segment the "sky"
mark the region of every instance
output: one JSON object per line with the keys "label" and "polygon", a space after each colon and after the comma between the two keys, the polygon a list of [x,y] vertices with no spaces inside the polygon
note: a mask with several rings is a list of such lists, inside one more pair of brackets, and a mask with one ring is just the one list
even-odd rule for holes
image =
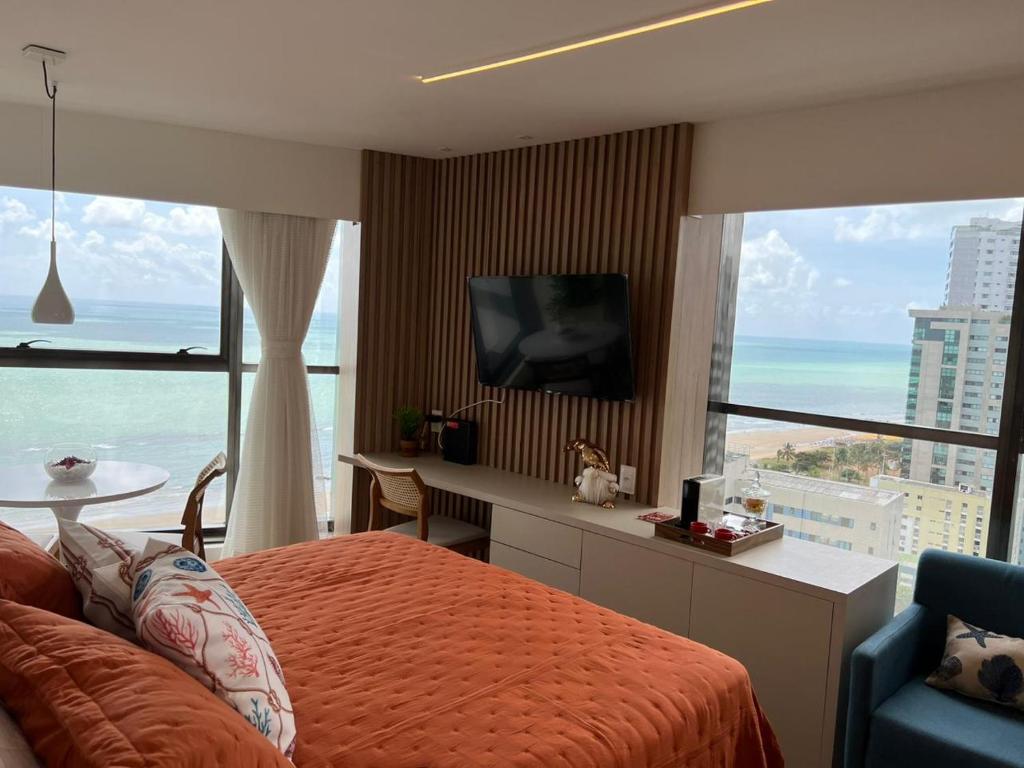
{"label": "sky", "polygon": [[[942,303],[951,227],[981,215],[1020,221],[1024,198],[1011,199],[754,213],[745,215],[735,333],[744,335],[909,344],[912,326],[907,309],[937,307]],[[71,299],[100,299],[217,306],[221,294],[220,229],[215,208],[143,201],[101,196],[58,193],[57,229],[59,273]],[[0,187],[0,295],[35,296],[44,280],[48,264],[50,192]],[[337,296],[338,258],[332,258],[324,285]]]}
{"label": "sky", "polygon": [[[216,209],[210,207],[154,202],[102,196],[58,193],[56,223],[59,273],[63,284],[73,303],[77,298],[217,306],[220,300],[221,272],[221,232]],[[49,262],[50,220],[50,191],[0,187],[0,295],[35,296],[44,282]],[[324,283],[337,297],[338,258],[331,261]]]}
{"label": "sky", "polygon": [[745,215],[736,318],[736,335],[910,344],[913,329],[908,309],[939,307],[943,301],[951,227],[984,216],[1020,222],[1024,198],[1010,199],[755,213]]}

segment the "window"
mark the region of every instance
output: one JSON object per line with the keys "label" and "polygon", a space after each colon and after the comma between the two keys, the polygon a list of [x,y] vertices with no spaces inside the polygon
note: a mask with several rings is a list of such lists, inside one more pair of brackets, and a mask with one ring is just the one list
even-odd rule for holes
{"label": "window", "polygon": [[182,347],[202,347],[192,352],[218,355],[220,348],[222,273],[221,231],[215,208],[176,205],[79,194],[59,194],[57,219],[58,263],[62,282],[74,304],[78,321],[71,325],[33,325],[29,311],[46,277],[49,260],[49,192],[7,188],[0,189],[0,347],[13,346],[28,339],[44,337],[43,349],[63,349],[174,353]]}
{"label": "window", "polygon": [[[957,546],[971,554],[1007,557],[1006,515],[991,500],[1007,491],[1007,473],[992,472],[1001,440],[999,412],[986,417],[987,430],[981,432],[981,394],[992,382],[991,367],[1008,346],[989,347],[986,340],[1011,337],[1011,318],[1004,308],[987,310],[977,278],[979,245],[963,235],[990,227],[1020,231],[1021,203],[1009,200],[745,214],[741,248],[722,255],[717,331],[710,391],[705,471],[725,474],[729,483],[744,483],[752,468],[758,469],[774,503],[806,511],[803,517],[784,516],[788,534],[900,561],[899,608],[910,600],[918,555],[924,548]],[[946,511],[963,500],[978,510],[979,531],[976,540],[950,545]],[[837,517],[854,521],[851,530],[838,537]],[[994,222],[988,210],[1010,211],[1004,221]],[[992,269],[1005,282],[1005,266]]]}
{"label": "window", "polygon": [[[121,504],[86,507],[81,518],[112,527],[160,528],[178,525],[187,495],[200,469],[221,449],[229,453],[228,481],[216,483],[206,497],[203,524],[222,527],[228,515],[247,403],[259,357],[259,337],[251,323],[242,328],[244,300],[224,250],[215,209],[84,195],[59,195],[58,257],[61,277],[76,309],[76,322],[71,326],[33,325],[28,312],[45,275],[48,258],[49,223],[38,211],[48,211],[48,193],[0,187],[0,402],[0,464],[35,463],[54,442],[85,442],[97,446],[99,457],[152,463],[168,469],[172,478],[162,490]],[[340,254],[342,237],[358,238],[358,229],[340,225],[304,348],[310,375],[310,389],[326,494],[319,511],[325,516],[329,511],[338,359],[337,355]],[[53,529],[53,514],[45,510],[0,510],[0,519],[28,528]],[[27,350],[15,348],[22,342],[42,338],[52,341]]]}
{"label": "window", "polygon": [[[95,445],[99,456],[155,464],[169,470],[170,480],[160,491],[119,503],[85,508],[80,519],[112,528],[160,528],[178,524],[187,498],[200,468],[227,445],[228,381],[227,372],[131,370],[74,370],[55,368],[0,367],[0,391],[4,394],[0,410],[0,465],[34,464],[41,461],[47,447],[59,442],[80,442]],[[25,530],[54,530],[54,517],[48,509],[0,509],[0,520]],[[204,505],[204,525],[222,525],[225,520],[225,482],[212,485]]]}

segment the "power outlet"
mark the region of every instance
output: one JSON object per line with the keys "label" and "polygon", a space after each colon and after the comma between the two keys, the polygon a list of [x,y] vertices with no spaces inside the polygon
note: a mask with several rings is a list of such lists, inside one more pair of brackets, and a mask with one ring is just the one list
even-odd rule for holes
{"label": "power outlet", "polygon": [[430,431],[435,434],[440,432],[442,428],[444,415],[442,411],[437,409],[432,409],[430,413],[430,417],[437,417],[430,420]]}
{"label": "power outlet", "polygon": [[618,480],[620,493],[627,495],[632,495],[635,493],[636,473],[636,468],[631,465],[620,465]]}

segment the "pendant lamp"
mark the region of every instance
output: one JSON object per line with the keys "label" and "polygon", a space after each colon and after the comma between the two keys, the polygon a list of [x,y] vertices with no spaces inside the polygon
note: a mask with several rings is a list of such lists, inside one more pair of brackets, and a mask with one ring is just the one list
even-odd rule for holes
{"label": "pendant lamp", "polygon": [[63,52],[41,46],[31,45],[22,50],[25,56],[42,61],[45,93],[51,102],[51,232],[49,268],[46,279],[31,311],[32,322],[40,324],[73,324],[75,317],[74,309],[61,283],[57,265],[57,246],[55,238],[55,187],[56,150],[55,146],[57,81],[53,82],[51,87],[47,69],[47,63],[56,64],[66,56]]}

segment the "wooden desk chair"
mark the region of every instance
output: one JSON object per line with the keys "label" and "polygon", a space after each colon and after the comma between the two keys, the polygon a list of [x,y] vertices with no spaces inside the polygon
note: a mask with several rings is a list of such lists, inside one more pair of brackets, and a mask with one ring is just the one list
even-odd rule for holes
{"label": "wooden desk chair", "polygon": [[424,541],[464,554],[470,554],[485,551],[489,544],[489,535],[485,529],[467,522],[444,516],[431,516],[427,488],[414,468],[399,469],[377,465],[358,453],[355,458],[372,474],[370,494],[370,510],[368,530],[378,530],[382,522],[382,509],[386,509],[401,515],[414,518],[408,522],[389,527],[388,531],[418,538]]}
{"label": "wooden desk chair", "polygon": [[182,547],[196,554],[205,561],[206,557],[202,527],[202,514],[205,492],[212,481],[226,473],[226,454],[221,452],[199,472],[195,485],[188,497],[181,522],[184,526],[182,537]]}

